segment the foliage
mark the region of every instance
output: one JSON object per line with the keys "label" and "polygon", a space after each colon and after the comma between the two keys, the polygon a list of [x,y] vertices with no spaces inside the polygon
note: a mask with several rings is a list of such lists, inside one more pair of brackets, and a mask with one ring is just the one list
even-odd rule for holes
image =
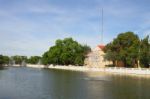
{"label": "foliage", "polygon": [[26,61],[31,64],[36,64],[40,61],[41,57],[39,56],[32,56]]}
{"label": "foliage", "polygon": [[139,50],[139,46],[140,42],[139,37],[132,32],[124,32],[126,33],[122,33],[117,36],[118,37],[114,39],[111,43],[107,44],[105,50],[106,54],[105,58],[109,60],[112,60],[114,64],[115,62],[116,61],[122,61],[126,67],[131,67],[137,65],[138,58],[139,54],[138,55]]}
{"label": "foliage", "polygon": [[15,62],[15,64],[20,64],[24,61],[27,61],[27,56],[21,56],[15,55],[17,56],[12,56],[11,59],[13,59]]}
{"label": "foliage", "polygon": [[4,65],[5,64],[9,64],[9,57],[7,56],[3,56]]}
{"label": "foliage", "polygon": [[0,65],[4,64],[3,57],[3,55],[0,55]]}
{"label": "foliage", "polygon": [[141,39],[140,48],[140,58],[139,56],[140,60],[140,63],[142,67],[149,67],[150,61],[150,49],[149,36],[145,37],[142,41]]}
{"label": "foliage", "polygon": [[0,55],[0,64],[1,66],[5,64],[9,64],[9,57],[7,56]]}
{"label": "foliage", "polygon": [[75,41],[71,38],[66,38],[63,40],[59,40],[61,39],[56,40],[55,45],[51,47],[50,48],[48,51],[43,54],[43,56],[42,60],[44,64],[54,64],[69,65],[69,64],[76,65],[83,65],[85,56],[89,51],[91,51],[90,47],[86,45],[82,45],[80,44],[76,41]]}
{"label": "foliage", "polygon": [[42,63],[45,65],[50,64],[49,60],[48,51],[44,53],[42,59]]}

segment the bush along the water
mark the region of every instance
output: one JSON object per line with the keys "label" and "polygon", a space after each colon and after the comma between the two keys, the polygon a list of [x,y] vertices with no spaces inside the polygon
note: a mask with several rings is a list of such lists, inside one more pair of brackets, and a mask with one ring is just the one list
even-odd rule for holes
{"label": "bush along the water", "polygon": [[8,65],[9,63],[9,57],[8,56],[0,55],[0,67],[2,67],[4,65]]}

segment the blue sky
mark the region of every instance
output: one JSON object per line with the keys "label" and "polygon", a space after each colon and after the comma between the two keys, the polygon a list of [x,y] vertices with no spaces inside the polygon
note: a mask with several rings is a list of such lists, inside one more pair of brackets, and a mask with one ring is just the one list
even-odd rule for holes
{"label": "blue sky", "polygon": [[66,37],[71,37],[78,41],[82,44],[87,44],[93,48],[101,42],[101,8],[105,9],[104,10],[104,45],[111,41],[120,33],[128,31],[132,31],[139,35],[140,39],[144,37],[150,33],[150,5],[149,7],[150,1],[148,0],[0,0],[0,54],[9,55],[9,56],[14,55],[25,55],[29,56],[34,55],[41,55],[50,48],[49,47],[54,45],[56,39],[62,39]]}

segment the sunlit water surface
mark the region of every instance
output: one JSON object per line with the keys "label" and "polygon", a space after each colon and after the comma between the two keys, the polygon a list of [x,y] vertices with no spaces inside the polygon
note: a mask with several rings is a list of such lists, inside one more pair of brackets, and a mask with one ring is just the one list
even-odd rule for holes
{"label": "sunlit water surface", "polygon": [[150,99],[150,77],[144,77],[126,76],[113,74],[99,73],[90,73],[78,72],[68,71],[58,70],[40,69],[36,69],[30,68],[23,67],[19,68],[10,68],[2,70],[0,70],[0,99]]}

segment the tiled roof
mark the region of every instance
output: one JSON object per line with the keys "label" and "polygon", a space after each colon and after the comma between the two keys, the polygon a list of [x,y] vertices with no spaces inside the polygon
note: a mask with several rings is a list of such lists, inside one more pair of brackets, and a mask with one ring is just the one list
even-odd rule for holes
{"label": "tiled roof", "polygon": [[98,45],[98,46],[102,51],[105,47],[105,45]]}

